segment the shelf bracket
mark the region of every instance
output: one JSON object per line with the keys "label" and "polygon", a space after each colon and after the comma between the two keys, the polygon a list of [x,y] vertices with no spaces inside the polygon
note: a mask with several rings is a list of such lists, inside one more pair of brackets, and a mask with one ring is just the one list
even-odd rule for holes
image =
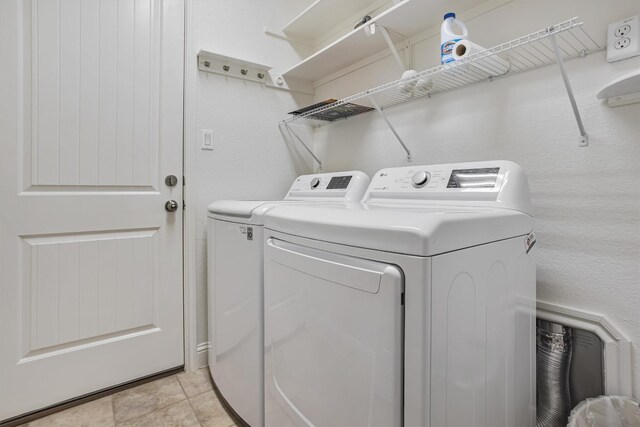
{"label": "shelf bracket", "polygon": [[293,140],[294,138],[292,137],[295,137],[305,149],[312,157],[317,163],[320,169],[322,169],[322,163],[320,160],[307,145],[290,127],[287,123],[283,123],[286,129],[289,134],[290,139]]}
{"label": "shelf bracket", "polygon": [[380,30],[386,42],[396,61],[404,73],[406,70],[405,65],[401,59],[397,50],[394,44],[391,39],[387,30],[384,26],[375,23],[370,25],[375,25],[380,28]]}
{"label": "shelf bracket", "polygon": [[[584,127],[582,120],[575,98],[568,76],[557,41],[555,34],[550,34],[549,38],[555,55],[568,96],[575,116],[580,133],[579,144],[580,147],[584,147],[588,146],[588,135]],[[552,26],[549,30],[553,30]]]}
{"label": "shelf bracket", "polygon": [[386,116],[383,111],[376,102],[373,96],[369,95],[369,99],[374,107],[382,117],[390,129],[405,151],[407,155],[407,161],[411,163],[411,155],[410,151],[397,132]]}

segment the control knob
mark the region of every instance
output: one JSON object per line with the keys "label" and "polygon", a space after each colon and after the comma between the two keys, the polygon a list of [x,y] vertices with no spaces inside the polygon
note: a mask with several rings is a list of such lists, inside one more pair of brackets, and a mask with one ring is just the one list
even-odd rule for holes
{"label": "control knob", "polygon": [[425,186],[428,182],[430,178],[430,174],[428,172],[424,171],[419,171],[414,174],[412,178],[412,185],[416,188],[420,188]]}
{"label": "control knob", "polygon": [[318,187],[320,183],[320,179],[316,177],[317,178],[313,178],[310,184],[311,189],[314,189]]}

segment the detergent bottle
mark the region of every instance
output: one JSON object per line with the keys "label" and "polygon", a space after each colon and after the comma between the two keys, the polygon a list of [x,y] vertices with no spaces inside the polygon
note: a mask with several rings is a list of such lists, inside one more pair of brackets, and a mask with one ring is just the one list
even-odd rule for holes
{"label": "detergent bottle", "polygon": [[[441,63],[443,64],[455,61],[454,60],[452,53],[453,48],[456,42],[457,42],[468,37],[468,30],[462,21],[455,19],[455,13],[451,13],[444,14],[444,21],[441,27]],[[459,27],[457,28],[462,31],[461,35],[454,32],[454,27]]]}

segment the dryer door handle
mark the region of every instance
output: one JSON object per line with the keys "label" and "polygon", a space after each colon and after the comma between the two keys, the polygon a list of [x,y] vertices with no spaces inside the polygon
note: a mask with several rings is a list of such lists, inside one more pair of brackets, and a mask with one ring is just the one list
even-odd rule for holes
{"label": "dryer door handle", "polygon": [[277,239],[272,238],[267,241],[270,260],[292,269],[341,285],[371,293],[378,293],[382,277],[391,269],[396,271],[396,267],[372,261],[319,250],[297,245]]}

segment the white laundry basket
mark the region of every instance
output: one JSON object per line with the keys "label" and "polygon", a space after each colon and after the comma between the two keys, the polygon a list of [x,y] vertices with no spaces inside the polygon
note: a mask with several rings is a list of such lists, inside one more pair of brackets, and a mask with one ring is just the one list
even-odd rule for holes
{"label": "white laundry basket", "polygon": [[567,427],[640,427],[640,403],[633,399],[627,397],[617,396],[601,396],[596,398],[590,398],[585,400],[580,403],[572,410]]}

